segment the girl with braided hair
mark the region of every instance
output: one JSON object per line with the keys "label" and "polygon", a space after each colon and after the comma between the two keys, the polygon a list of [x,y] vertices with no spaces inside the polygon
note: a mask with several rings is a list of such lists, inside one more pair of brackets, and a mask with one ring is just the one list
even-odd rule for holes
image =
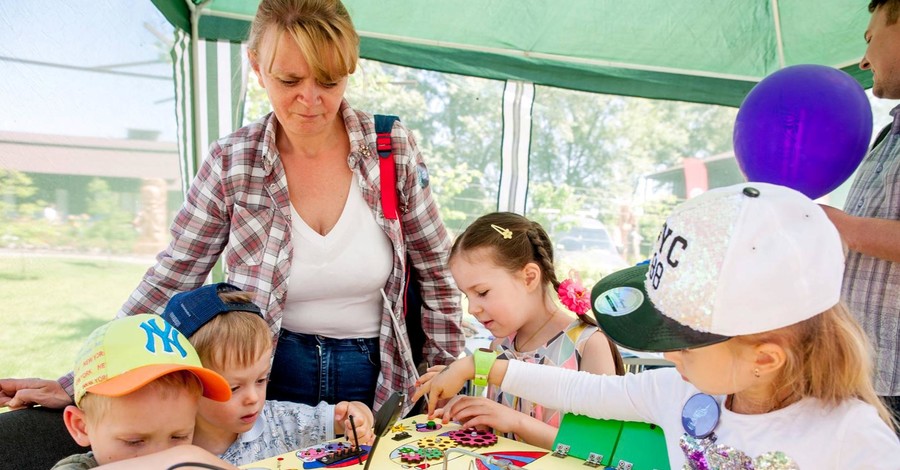
{"label": "girl with braided hair", "polygon": [[[482,216],[471,224],[456,240],[452,247],[449,262],[450,271],[459,288],[468,300],[468,311],[496,337],[490,347],[500,358],[549,365],[598,374],[624,374],[622,359],[613,343],[600,331],[592,318],[585,314],[589,310],[590,294],[574,279],[559,281],[554,267],[553,244],[540,224],[515,213],[497,212]],[[560,413],[490,387],[486,397],[455,397],[439,411],[445,423],[452,419],[469,426],[488,426],[497,433],[545,448],[551,448],[561,417]],[[434,366],[418,381],[424,384],[442,370],[444,366]]]}

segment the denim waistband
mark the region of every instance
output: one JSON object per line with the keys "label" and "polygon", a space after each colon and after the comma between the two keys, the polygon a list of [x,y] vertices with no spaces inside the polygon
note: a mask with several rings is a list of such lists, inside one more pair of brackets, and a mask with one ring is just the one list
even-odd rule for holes
{"label": "denim waistband", "polygon": [[310,334],[292,332],[288,330],[282,329],[279,334],[279,338],[289,339],[305,345],[316,345],[336,347],[358,345],[377,346],[380,340],[378,337],[370,338],[346,338],[342,339]]}

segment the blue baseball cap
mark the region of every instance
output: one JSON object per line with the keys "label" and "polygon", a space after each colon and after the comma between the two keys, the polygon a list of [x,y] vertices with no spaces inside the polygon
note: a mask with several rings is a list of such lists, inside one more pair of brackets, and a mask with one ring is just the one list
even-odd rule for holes
{"label": "blue baseball cap", "polygon": [[243,303],[226,303],[219,297],[219,293],[242,291],[237,287],[227,283],[218,283],[201,287],[197,289],[176,294],[168,302],[162,315],[164,319],[180,331],[183,336],[189,338],[200,328],[218,314],[233,311],[241,311],[256,314],[263,318],[261,310],[256,304],[251,302]]}

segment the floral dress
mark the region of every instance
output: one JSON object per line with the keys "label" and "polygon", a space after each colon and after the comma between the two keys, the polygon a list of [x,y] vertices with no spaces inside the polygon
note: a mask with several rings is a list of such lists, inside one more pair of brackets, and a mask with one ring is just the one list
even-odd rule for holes
{"label": "floral dress", "polygon": [[[586,343],[590,336],[599,330],[595,327],[576,319],[562,331],[534,351],[520,352],[515,349],[515,334],[506,338],[494,349],[500,353],[499,358],[553,366],[574,370],[581,370],[582,354]],[[561,420],[561,414],[556,410],[547,408],[502,391],[498,387],[490,386],[488,390],[488,398],[558,428]],[[509,432],[505,437],[517,439]]]}

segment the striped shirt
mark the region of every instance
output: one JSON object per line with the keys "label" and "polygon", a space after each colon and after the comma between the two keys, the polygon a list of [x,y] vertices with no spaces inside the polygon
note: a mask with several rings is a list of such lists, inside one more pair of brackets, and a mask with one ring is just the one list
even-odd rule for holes
{"label": "striped shirt", "polygon": [[[883,396],[900,396],[900,264],[850,251],[847,255],[842,296],[874,345],[876,353],[876,392]],[[891,110],[894,119],[891,131],[881,143],[869,153],[857,171],[857,175],[850,190],[844,209],[849,215],[883,219],[900,220],[900,105]]]}
{"label": "striped shirt", "polygon": [[[159,256],[120,311],[119,316],[141,313],[161,313],[170,297],[176,293],[201,287],[217,260],[221,258],[226,270],[227,281],[255,295],[255,302],[262,308],[274,334],[280,330],[294,249],[303,249],[291,239],[291,211],[286,175],[275,143],[276,117],[271,114],[213,143],[171,228],[173,241]],[[381,372],[376,390],[375,405],[376,409],[395,391],[407,394],[403,414],[408,413],[416,376],[403,317],[404,272],[407,252],[421,279],[421,292],[426,305],[423,309],[422,325],[427,337],[422,356],[430,364],[447,364],[460,355],[464,346],[457,290],[447,266],[450,239],[431,193],[423,160],[412,133],[398,121],[392,130],[392,143],[397,169],[396,182],[402,223],[384,218],[380,198],[380,175],[373,118],[370,114],[354,111],[345,100],[339,108],[351,143],[348,162],[365,200],[393,247],[393,269],[384,288],[385,297],[380,328]],[[59,380],[71,394],[71,374]]]}

